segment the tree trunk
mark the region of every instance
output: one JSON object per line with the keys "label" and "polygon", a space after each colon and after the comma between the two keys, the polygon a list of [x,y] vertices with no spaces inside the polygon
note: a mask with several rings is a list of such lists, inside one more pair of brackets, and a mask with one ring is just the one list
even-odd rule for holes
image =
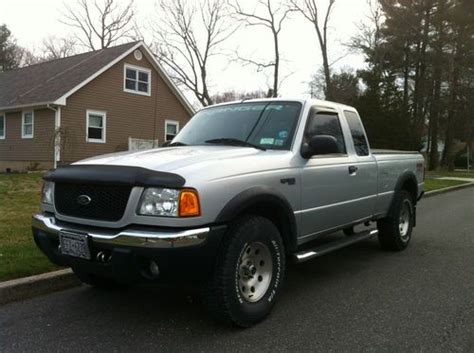
{"label": "tree trunk", "polygon": [[272,97],[278,97],[279,76],[279,72],[280,58],[279,50],[278,33],[274,30],[273,32],[274,40],[275,60],[274,73],[273,88]]}
{"label": "tree trunk", "polygon": [[439,65],[435,68],[434,77],[434,91],[430,109],[430,142],[429,165],[429,170],[437,170],[439,162],[438,147],[438,132],[440,104],[441,72]]}
{"label": "tree trunk", "polygon": [[333,100],[334,98],[332,87],[331,77],[329,64],[327,52],[327,47],[325,43],[321,42],[321,47],[323,62],[323,69],[324,73],[326,90],[325,95],[325,99],[329,100]]}
{"label": "tree trunk", "polygon": [[408,40],[405,45],[404,52],[405,52],[404,59],[404,76],[403,97],[403,106],[404,112],[407,116],[409,111],[408,106],[409,84],[409,64],[410,56],[409,45]]}
{"label": "tree trunk", "polygon": [[[456,109],[457,94],[459,81],[459,67],[457,58],[458,54],[456,53],[453,64],[453,70],[451,90],[449,109],[447,123],[446,131],[445,144],[442,157],[442,166],[450,170],[454,170],[454,141]],[[458,52],[458,46],[457,44],[456,52]]]}
{"label": "tree trunk", "polygon": [[439,165],[438,142],[438,133],[440,110],[442,71],[443,56],[444,36],[443,15],[444,17],[444,4],[445,0],[438,0],[438,13],[436,27],[437,34],[438,36],[435,48],[433,79],[433,94],[430,109],[430,140],[429,163],[428,170],[436,170]]}

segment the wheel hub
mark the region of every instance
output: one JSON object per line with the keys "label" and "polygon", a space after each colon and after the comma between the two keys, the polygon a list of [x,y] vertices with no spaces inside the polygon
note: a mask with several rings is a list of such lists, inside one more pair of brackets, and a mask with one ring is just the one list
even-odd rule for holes
{"label": "wheel hub", "polygon": [[399,218],[399,229],[400,235],[403,241],[409,240],[408,239],[409,235],[408,233],[410,225],[411,217],[411,212],[410,205],[408,201],[404,201],[402,205]]}
{"label": "wheel hub", "polygon": [[255,302],[259,300],[264,296],[268,289],[272,278],[273,267],[273,263],[270,250],[266,245],[260,242],[254,242],[246,246],[239,260],[238,270],[239,290],[243,298],[249,302]]}

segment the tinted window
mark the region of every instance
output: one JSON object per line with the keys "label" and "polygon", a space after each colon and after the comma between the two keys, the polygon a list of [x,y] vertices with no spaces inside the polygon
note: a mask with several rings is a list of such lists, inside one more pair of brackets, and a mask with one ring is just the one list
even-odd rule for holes
{"label": "tinted window", "polygon": [[180,142],[189,145],[201,145],[212,139],[231,138],[246,141],[270,149],[290,149],[293,138],[294,132],[302,104],[295,102],[250,102],[212,107],[203,110],[197,113],[173,140],[173,142]]}
{"label": "tinted window", "polygon": [[317,112],[317,109],[313,108],[310,113],[310,117],[305,136],[306,140],[315,135],[327,135],[332,136],[336,138],[340,153],[346,153],[346,150],[342,131],[337,113]]}
{"label": "tinted window", "polygon": [[344,111],[344,114],[348,123],[351,133],[356,153],[359,156],[365,156],[369,155],[369,150],[367,141],[366,136],[364,132],[362,124],[359,118],[356,113],[349,111]]}

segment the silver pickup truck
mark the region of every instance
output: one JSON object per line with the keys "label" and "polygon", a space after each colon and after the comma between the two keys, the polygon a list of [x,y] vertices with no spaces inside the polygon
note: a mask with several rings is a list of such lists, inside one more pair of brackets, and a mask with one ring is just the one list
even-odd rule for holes
{"label": "silver pickup truck", "polygon": [[229,103],[208,107],[199,111],[167,147],[138,152],[125,152],[96,157],[58,168],[45,174],[40,213],[33,216],[33,234],[38,247],[57,265],[70,266],[83,283],[105,288],[126,283],[184,282],[199,285],[205,302],[216,317],[247,327],[263,319],[270,311],[281,291],[287,260],[301,262],[377,235],[382,248],[402,251],[409,243],[416,220],[416,204],[423,194],[424,160],[418,152],[371,151],[358,112],[350,106],[317,100],[263,99]]}

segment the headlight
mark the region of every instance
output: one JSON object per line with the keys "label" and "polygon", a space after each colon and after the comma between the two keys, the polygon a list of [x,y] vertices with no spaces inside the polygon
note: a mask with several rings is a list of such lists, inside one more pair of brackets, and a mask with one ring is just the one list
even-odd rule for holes
{"label": "headlight", "polygon": [[53,189],[54,183],[49,181],[45,181],[43,184],[42,191],[42,197],[41,202],[47,204],[53,204]]}
{"label": "headlight", "polygon": [[196,191],[191,189],[186,189],[180,190],[164,188],[146,188],[142,195],[138,209],[138,214],[148,216],[182,217],[199,216],[200,214],[200,208],[198,195]]}

